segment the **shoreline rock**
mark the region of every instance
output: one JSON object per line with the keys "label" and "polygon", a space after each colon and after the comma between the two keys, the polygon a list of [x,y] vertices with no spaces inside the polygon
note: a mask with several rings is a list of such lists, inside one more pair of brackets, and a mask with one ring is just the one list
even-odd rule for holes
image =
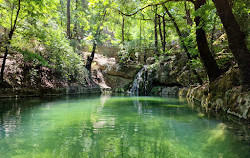
{"label": "shoreline rock", "polygon": [[14,98],[31,97],[50,96],[71,95],[90,94],[95,94],[102,93],[102,89],[96,86],[94,87],[87,86],[89,87],[79,86],[69,86],[71,87],[57,88],[44,88],[36,89],[26,88],[28,89],[21,88],[15,89],[11,88],[1,89],[0,94],[0,99],[7,98]]}

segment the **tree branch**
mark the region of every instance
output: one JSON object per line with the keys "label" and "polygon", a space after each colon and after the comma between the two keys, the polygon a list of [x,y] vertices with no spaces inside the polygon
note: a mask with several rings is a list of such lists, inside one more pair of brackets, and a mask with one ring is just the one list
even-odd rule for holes
{"label": "tree branch", "polygon": [[[133,13],[129,14],[124,13],[120,10],[116,10],[120,13],[119,14],[126,16],[132,16],[145,9],[149,7],[154,6],[162,5],[168,2],[172,2],[170,1],[174,2],[172,1],[176,2],[185,1],[183,0],[165,0],[165,1],[153,4],[150,4],[143,7],[139,9]],[[193,3],[194,3],[194,0],[185,0]]]}
{"label": "tree branch", "polygon": [[11,40],[14,32],[16,28],[16,25],[20,10],[21,6],[21,0],[19,0],[18,5],[18,9],[16,15],[16,16],[13,27],[11,29],[9,35],[9,39]]}

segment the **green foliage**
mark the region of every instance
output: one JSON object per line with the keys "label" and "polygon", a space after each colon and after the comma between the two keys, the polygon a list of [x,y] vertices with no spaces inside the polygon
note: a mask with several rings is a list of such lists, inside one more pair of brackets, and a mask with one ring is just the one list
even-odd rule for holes
{"label": "green foliage", "polygon": [[139,41],[134,40],[134,41],[127,42],[123,45],[120,45],[120,51],[118,52],[119,60],[120,58],[119,62],[122,63],[126,63],[134,59],[135,57],[135,52],[141,52],[145,51],[139,46]]}
{"label": "green foliage", "polygon": [[[64,27],[60,27],[60,19],[57,7],[59,5],[58,1],[54,0],[48,0],[28,1],[22,0],[21,3],[20,18],[18,19],[17,28],[13,39],[11,42],[12,47],[22,54],[25,61],[31,63],[35,66],[35,65],[39,65],[44,66],[55,69],[55,73],[59,74],[60,78],[66,80],[75,80],[81,82],[85,80],[82,78],[87,76],[81,57],[72,50],[76,47],[76,40],[69,41],[65,37]],[[17,1],[1,1],[0,6],[4,8],[0,13],[4,16],[0,18],[0,23],[3,27],[7,29],[11,27],[11,18],[13,24],[13,19],[15,16]],[[13,14],[9,13],[13,11]],[[3,21],[5,18],[5,24]]]}
{"label": "green foliage", "polygon": [[192,59],[191,62],[192,64],[190,65],[194,68],[203,68],[203,67],[202,63],[200,59],[196,58],[197,59]]}
{"label": "green foliage", "polygon": [[42,66],[51,67],[48,63],[48,61],[47,61],[38,54],[31,52],[30,52],[26,50],[24,51],[20,49],[18,49],[19,53],[20,51],[23,56],[25,61],[28,62],[32,62],[34,65],[41,64]]}
{"label": "green foliage", "polygon": [[123,64],[125,64],[129,59],[130,61],[131,53],[129,51],[124,48],[123,48],[118,52],[119,62]]}
{"label": "green foliage", "polygon": [[[20,14],[17,20],[17,28],[14,33],[14,36],[11,42],[11,48],[19,51],[23,56],[25,61],[38,65],[46,66],[52,68],[66,80],[71,80],[84,75],[84,64],[80,55],[82,50],[83,45],[92,49],[93,43],[102,44],[111,44],[120,45],[121,50],[118,54],[121,63],[125,63],[134,58],[136,52],[144,51],[143,48],[152,48],[154,45],[154,29],[155,7],[148,7],[132,16],[126,16],[119,13],[131,14],[143,7],[149,4],[155,4],[161,2],[160,0],[152,0],[148,1],[144,0],[118,0],[114,1],[110,0],[75,0],[71,0],[71,4],[70,8],[71,18],[70,30],[72,37],[69,39],[66,38],[67,22],[67,0],[22,0],[21,5]],[[193,58],[191,64],[193,68],[201,68],[202,64],[200,60],[196,59],[198,52],[196,41],[196,28],[201,27],[206,31],[207,39],[211,50],[218,63],[222,66],[233,60],[230,52],[228,48],[227,36],[222,41],[218,40],[225,32],[218,16],[212,0],[208,0],[206,4],[196,11],[194,11],[194,5],[189,2],[169,2],[164,4],[175,19],[178,26],[183,37],[180,39],[173,24],[162,5],[157,5],[157,13],[160,17],[165,16],[166,44],[166,51],[164,55],[160,48],[158,53],[162,56],[176,53],[179,51],[183,52],[182,48],[179,49],[182,40]],[[9,31],[13,25],[17,12],[18,4],[18,0],[0,0],[0,27]],[[249,4],[248,0],[239,0],[237,1],[232,1],[233,10],[239,23],[246,34],[249,32],[248,24]],[[195,16],[201,17],[201,26],[188,25],[186,11],[190,12],[190,17],[193,21]],[[122,28],[124,19],[124,42],[122,46]],[[158,47],[161,48],[160,36],[158,31]],[[162,57],[155,56],[157,59]]]}

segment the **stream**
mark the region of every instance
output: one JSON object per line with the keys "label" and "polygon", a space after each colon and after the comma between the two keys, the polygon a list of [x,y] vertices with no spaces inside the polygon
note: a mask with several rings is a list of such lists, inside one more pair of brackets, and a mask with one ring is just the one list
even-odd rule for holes
{"label": "stream", "polygon": [[228,122],[218,120],[214,118],[209,118],[205,115],[189,107],[185,101],[177,98],[168,98],[148,96],[133,96],[88,95],[84,96],[73,96],[42,98],[8,99],[0,100],[0,158],[27,158],[31,157],[38,158],[76,158],[80,157],[85,158],[113,157],[170,158],[246,158],[250,156],[249,136],[249,132],[248,128],[244,126],[232,125]]}

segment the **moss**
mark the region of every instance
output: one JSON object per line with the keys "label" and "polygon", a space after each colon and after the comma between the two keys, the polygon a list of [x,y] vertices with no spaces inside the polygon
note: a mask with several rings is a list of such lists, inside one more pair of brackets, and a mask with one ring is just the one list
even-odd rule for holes
{"label": "moss", "polygon": [[177,95],[182,96],[186,96],[188,92],[189,89],[185,88],[181,88],[180,90],[179,88],[179,94]]}

